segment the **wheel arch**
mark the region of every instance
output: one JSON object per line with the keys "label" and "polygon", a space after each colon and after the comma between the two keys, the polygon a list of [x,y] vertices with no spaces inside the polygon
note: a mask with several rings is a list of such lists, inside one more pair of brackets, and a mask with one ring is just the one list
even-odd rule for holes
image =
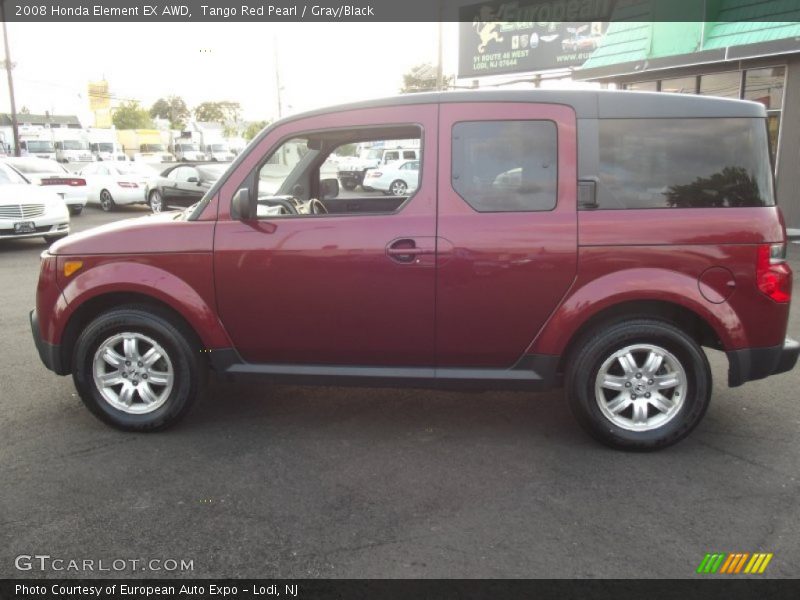
{"label": "wheel arch", "polygon": [[613,304],[595,312],[581,323],[579,327],[573,332],[560,355],[558,372],[563,373],[570,358],[584,337],[590,332],[598,327],[634,317],[666,321],[680,328],[700,345],[716,349],[722,349],[723,344],[716,330],[705,319],[692,309],[674,302],[662,300],[629,300]]}

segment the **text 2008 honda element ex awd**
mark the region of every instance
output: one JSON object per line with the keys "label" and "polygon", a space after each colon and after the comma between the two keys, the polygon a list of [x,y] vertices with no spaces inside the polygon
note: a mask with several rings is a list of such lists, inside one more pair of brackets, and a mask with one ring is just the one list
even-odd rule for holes
{"label": "text 2008 honda element ex awd", "polygon": [[[563,385],[578,421],[594,438],[618,448],[655,449],[680,441],[699,423],[709,403],[713,381],[702,345],[727,353],[729,386],[792,370],[800,345],[786,337],[792,283],[783,220],[775,201],[764,107],[752,102],[676,95],[620,92],[536,90],[418,94],[316,111],[279,121],[262,132],[197,204],[185,210],[117,222],[59,241],[43,254],[32,331],[43,363],[60,375],[71,373],[84,404],[100,419],[123,430],[159,430],[179,419],[201,392],[209,368],[227,376],[254,375],[306,383],[544,389]],[[386,180],[384,188],[340,190],[332,162],[349,154],[387,147],[418,149],[413,156],[378,165],[367,181]]]}

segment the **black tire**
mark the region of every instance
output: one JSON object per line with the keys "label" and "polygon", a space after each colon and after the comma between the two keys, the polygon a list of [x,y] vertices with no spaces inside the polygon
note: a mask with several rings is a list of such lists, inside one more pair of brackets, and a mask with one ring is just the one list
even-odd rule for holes
{"label": "black tire", "polygon": [[[652,451],[670,446],[688,435],[701,420],[709,404],[712,385],[712,378],[707,357],[695,340],[669,322],[643,317],[617,321],[595,329],[578,341],[575,352],[570,356],[566,376],[566,386],[571,408],[580,425],[595,439],[613,448],[640,451]],[[615,352],[639,344],[652,345],[669,352],[684,370],[686,383],[682,402],[669,420],[648,430],[633,431],[616,423],[605,415],[596,396],[595,383],[602,366]],[[648,420],[653,415],[660,416],[656,409],[648,405],[644,410]],[[665,394],[673,394],[670,402],[678,403],[676,387],[673,391],[664,390]],[[627,395],[627,389],[622,389],[620,396]],[[626,409],[618,411],[620,416],[625,414]],[[634,371],[644,370],[637,367]]]}
{"label": "black tire", "polygon": [[[160,430],[174,424],[186,414],[196,399],[204,392],[207,373],[205,361],[201,357],[199,343],[194,335],[167,313],[148,306],[129,305],[113,309],[98,316],[84,329],[77,341],[72,356],[72,371],[74,384],[83,402],[96,417],[108,424],[121,430],[144,432]],[[164,403],[151,412],[140,414],[131,414],[115,407],[103,397],[94,381],[93,364],[95,354],[103,342],[115,335],[124,332],[140,334],[156,341],[168,355],[172,365],[173,375],[173,386]]]}
{"label": "black tire", "polygon": [[112,212],[115,208],[115,203],[109,191],[105,189],[102,189],[100,195],[100,206],[102,210],[106,212]]}
{"label": "black tire", "polygon": [[43,236],[44,241],[49,245],[59,240],[64,238],[68,234],[63,234],[59,235],[53,235]]}
{"label": "black tire", "polygon": [[345,190],[349,191],[353,191],[356,187],[356,183],[351,180],[342,180],[342,186]]}
{"label": "black tire", "polygon": [[69,211],[71,215],[76,215],[76,216],[81,214],[83,210],[83,206],[79,205],[74,205],[69,207]]}
{"label": "black tire", "polygon": [[153,213],[159,213],[163,211],[166,207],[164,204],[163,199],[159,190],[155,189],[156,190],[151,191],[148,197],[148,205]]}
{"label": "black tire", "polygon": [[390,185],[389,190],[392,196],[402,196],[406,195],[408,191],[408,187],[405,181],[399,179],[394,181]]}

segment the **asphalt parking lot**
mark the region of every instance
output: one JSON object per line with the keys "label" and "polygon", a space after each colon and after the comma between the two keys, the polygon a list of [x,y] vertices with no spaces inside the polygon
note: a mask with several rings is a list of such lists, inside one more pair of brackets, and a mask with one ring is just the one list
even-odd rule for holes
{"label": "asphalt parking lot", "polygon": [[[172,576],[166,572],[123,571],[116,573],[18,571],[13,563],[19,554],[42,554],[68,559],[189,559],[195,570],[174,574],[198,577],[691,577],[706,552],[774,552],[766,576],[796,577],[800,563],[800,413],[798,409],[800,370],[731,390],[726,387],[726,362],[719,352],[710,355],[716,381],[713,401],[705,419],[687,441],[655,454],[628,454],[603,448],[584,435],[573,420],[560,392],[546,394],[319,388],[212,382],[209,395],[179,426],[160,434],[125,434],[102,425],[80,404],[70,379],[58,377],[42,367],[30,336],[27,312],[33,307],[41,240],[0,242],[0,327],[2,331],[0,389],[0,577],[41,576]],[[89,206],[73,223],[73,231],[148,213],[144,207],[129,207],[109,215]],[[800,309],[795,300],[789,334],[800,336]],[[800,245],[789,251],[795,273],[800,272]]]}

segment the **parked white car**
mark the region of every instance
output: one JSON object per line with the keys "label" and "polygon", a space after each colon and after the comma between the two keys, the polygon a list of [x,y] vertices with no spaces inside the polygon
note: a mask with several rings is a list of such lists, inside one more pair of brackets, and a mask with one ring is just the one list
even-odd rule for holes
{"label": "parked white car", "polygon": [[159,174],[157,170],[147,164],[130,162],[103,162],[86,166],[79,172],[80,176],[86,180],[87,202],[99,204],[104,211],[111,211],[117,206],[135,204],[146,204],[149,185],[157,179]]}
{"label": "parked white car", "polygon": [[83,178],[71,172],[55,161],[51,160],[32,157],[10,157],[2,159],[2,161],[24,176],[27,180],[36,185],[45,186],[50,190],[61,196],[72,214],[76,215],[81,213],[87,201],[86,182]]}
{"label": "parked white car", "polygon": [[419,160],[397,161],[367,171],[364,177],[364,187],[382,191],[385,195],[405,196],[416,190],[418,186],[419,176]]}
{"label": "parked white car", "polygon": [[0,162],[0,239],[12,239],[42,237],[49,243],[69,234],[70,228],[70,220],[69,211],[62,198],[51,190],[31,184],[15,170]]}

